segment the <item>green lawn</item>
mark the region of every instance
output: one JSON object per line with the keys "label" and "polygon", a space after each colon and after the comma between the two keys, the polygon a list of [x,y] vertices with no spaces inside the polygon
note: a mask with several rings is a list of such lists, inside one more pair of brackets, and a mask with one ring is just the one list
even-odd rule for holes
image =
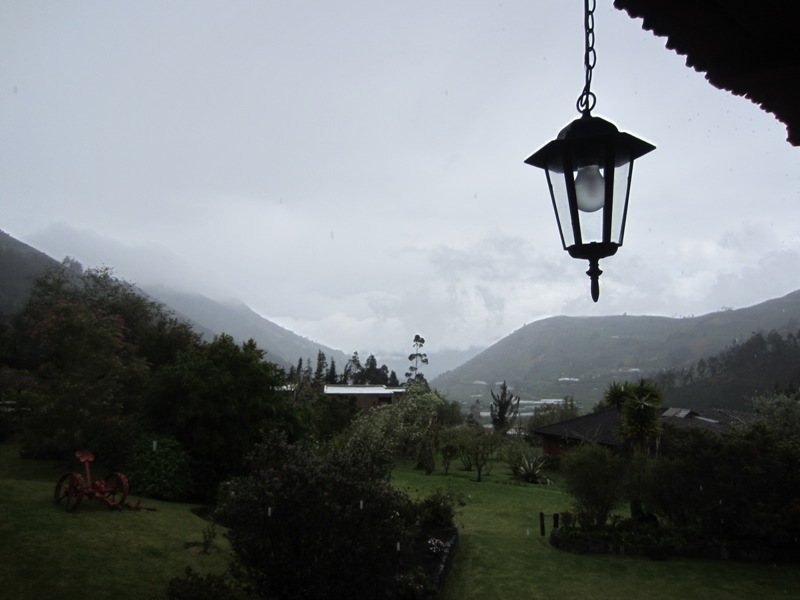
{"label": "green lawn", "polygon": [[[800,598],[800,566],[684,560],[655,561],[617,556],[580,556],[553,550],[539,534],[539,512],[551,513],[569,509],[569,499],[558,487],[510,485],[506,468],[498,464],[482,484],[474,482],[474,474],[453,470],[448,477],[440,473],[428,476],[402,464],[395,472],[395,485],[416,495],[439,487],[463,494],[467,504],[456,515],[461,537],[443,600],[565,598],[634,600],[668,598],[739,599]],[[14,444],[0,444],[0,588],[3,598],[47,600],[84,595],[94,599],[161,599],[168,579],[181,575],[188,564],[201,573],[225,571],[229,550],[221,533],[208,556],[186,548],[186,543],[201,542],[206,523],[191,512],[192,505],[143,500],[157,511],[111,511],[97,501],[85,501],[73,515],[52,504],[53,484],[67,466],[49,461],[19,460]]]}
{"label": "green lawn", "polygon": [[[474,473],[453,470],[447,476],[442,473],[426,476],[405,466],[394,471],[395,486],[417,494],[439,487],[463,494],[467,502],[456,517],[461,539],[447,584],[443,600],[458,600],[508,598],[543,599],[557,598],[604,599],[735,599],[800,598],[800,565],[780,565],[673,559],[664,561],[615,556],[575,555],[552,549],[539,532],[539,512],[549,514],[570,509],[570,499],[556,486],[521,486],[509,484],[508,471],[500,463],[482,483],[474,482]],[[548,534],[553,517],[547,516]]]}
{"label": "green lawn", "polygon": [[[199,553],[197,547],[187,548],[186,543],[201,542],[206,523],[191,512],[192,505],[145,500],[143,504],[157,511],[111,511],[101,501],[85,499],[77,511],[70,513],[53,503],[53,492],[57,478],[69,466],[51,461],[19,460],[15,444],[0,444],[0,588],[3,598],[47,600],[79,597],[84,592],[86,598],[116,600],[120,598],[150,599],[163,598],[166,585],[171,578],[181,576],[188,565],[200,573],[225,571],[229,552],[226,541],[220,534],[208,555]],[[104,473],[98,468],[92,472],[97,477]]]}

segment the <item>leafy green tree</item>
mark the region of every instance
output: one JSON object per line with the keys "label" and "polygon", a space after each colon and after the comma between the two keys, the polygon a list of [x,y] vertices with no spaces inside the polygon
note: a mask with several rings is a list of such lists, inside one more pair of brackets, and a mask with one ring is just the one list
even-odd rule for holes
{"label": "leafy green tree", "polygon": [[346,365],[342,377],[342,383],[356,385],[360,385],[366,383],[366,379],[364,375],[364,369],[357,351],[354,351],[353,355],[351,356]]}
{"label": "leafy green tree", "polygon": [[427,354],[422,352],[422,349],[425,343],[425,339],[418,334],[416,334],[413,341],[414,352],[409,355],[408,359],[411,363],[408,370],[405,374],[408,383],[417,383],[426,381],[424,376],[419,370],[419,365],[428,365],[428,359]]}
{"label": "leafy green tree", "polygon": [[472,451],[472,434],[475,429],[482,429],[481,424],[467,422],[464,426],[450,428],[449,433],[450,435],[447,443],[453,443],[457,449],[457,455],[462,465],[463,471],[472,471],[474,468],[474,454]]}
{"label": "leafy green tree", "polygon": [[350,396],[346,397],[332,396],[323,394],[319,394],[315,399],[312,406],[313,433],[320,440],[327,441],[344,432],[361,412],[354,397]]}
{"label": "leafy green tree", "polygon": [[503,438],[492,430],[488,430],[479,424],[468,424],[449,428],[443,431],[442,444],[442,452],[448,463],[457,456],[461,461],[463,470],[468,471],[476,470],[476,481],[481,482],[486,467],[491,456],[502,444]]}
{"label": "leafy green tree", "polygon": [[151,369],[172,361],[180,350],[198,342],[200,338],[187,323],[180,321],[161,304],[152,300],[130,283],[116,278],[109,268],[91,269],[82,272],[65,264],[48,270],[35,281],[28,303],[14,319],[14,330],[16,337],[13,341],[20,364],[36,366],[38,359],[38,346],[31,338],[30,332],[42,322],[57,304],[80,304],[96,317],[116,319],[120,323],[121,342],[130,347],[131,351],[144,359]]}
{"label": "leafy green tree", "polygon": [[761,418],[769,429],[773,430],[779,437],[786,439],[800,439],[800,392],[778,392],[773,394],[756,396],[752,401],[755,411]]}
{"label": "leafy green tree", "polygon": [[665,448],[659,459],[651,463],[643,498],[658,516],[672,525],[694,531],[700,539],[713,539],[726,544],[733,549],[745,550],[752,556],[760,555],[778,559],[795,554],[800,530],[800,505],[796,493],[800,486],[800,447],[795,436],[786,438],[762,421],[732,429],[720,434],[697,428],[671,429],[665,437]]}
{"label": "leafy green tree", "polygon": [[[286,379],[287,383],[291,390],[292,399],[296,409],[308,418],[308,433],[320,440],[326,441],[343,432],[354,418],[360,412],[353,398],[332,397],[324,393],[325,384],[338,384],[335,361],[332,359],[329,367],[325,354],[320,350],[317,355],[316,367],[312,374],[310,360],[299,360],[296,366],[291,367]],[[353,373],[358,380],[364,372],[355,352],[350,367],[356,365],[359,370]]]}
{"label": "leafy green tree", "polygon": [[378,366],[377,359],[371,353],[365,362],[363,374],[364,378],[364,383],[375,385],[387,385],[389,382],[389,371],[387,366],[385,365]]}
{"label": "leafy green tree", "polygon": [[397,456],[417,456],[419,445],[428,426],[431,415],[447,404],[445,397],[431,389],[426,384],[418,383],[407,386],[403,399],[394,404],[376,407],[368,413],[358,416],[351,425],[347,433],[347,444],[352,447],[358,447],[365,456],[369,456],[377,464],[391,464]]}
{"label": "leafy green tree", "polygon": [[230,336],[220,335],[213,342],[193,347],[180,353],[175,364],[164,367],[157,374],[151,391],[147,413],[153,430],[173,436],[187,451],[195,463],[194,477],[199,495],[214,496],[218,482],[242,472],[244,458],[258,440],[262,429],[281,429],[296,437],[302,434],[304,425],[302,407],[291,402],[287,394],[279,390],[283,384],[283,372],[273,364],[263,360],[264,352],[251,340],[238,346]]}
{"label": "leafy green tree", "polygon": [[233,575],[261,597],[279,600],[301,598],[389,598],[399,572],[398,547],[405,548],[412,533],[406,518],[410,501],[392,487],[387,476],[375,478],[363,464],[363,456],[347,451],[347,445],[321,452],[301,443],[290,444],[274,434],[258,447],[249,475],[233,481],[218,512],[219,520],[230,529],[227,535],[235,557]]}
{"label": "leafy green tree", "polygon": [[583,444],[565,453],[561,459],[560,469],[563,474],[565,487],[573,499],[577,519],[583,528],[590,529],[601,527],[606,523],[610,514],[620,503],[624,473],[622,459],[604,447],[593,444]]}
{"label": "leafy green tree", "polygon": [[463,447],[462,451],[469,456],[469,461],[476,471],[476,481],[481,483],[483,474],[494,451],[499,448],[502,442],[500,435],[492,431],[487,430],[481,426],[465,426],[463,430],[461,441]]}
{"label": "leafy green tree", "polygon": [[482,406],[479,398],[477,398],[474,403],[470,406],[466,416],[465,417],[465,423],[472,426],[481,426],[481,418]]}
{"label": "leafy green tree", "polygon": [[335,361],[333,358],[331,358],[330,365],[326,373],[325,380],[325,384],[335,384],[339,382],[339,377],[337,373]]}
{"label": "leafy green tree", "polygon": [[440,452],[444,473],[448,474],[452,461],[458,458],[460,452],[459,441],[459,427],[446,427],[441,430],[440,435]]}
{"label": "leafy green tree", "polygon": [[541,437],[536,435],[535,431],[542,427],[577,417],[580,414],[573,397],[568,395],[559,403],[547,404],[536,407],[533,415],[524,421],[524,435],[526,442],[530,445],[542,446],[542,442]]}
{"label": "leafy green tree", "polygon": [[179,351],[199,341],[199,337],[188,324],[179,320],[161,304],[149,298],[132,284],[114,276],[112,269],[105,268],[89,269],[84,272],[81,281],[81,296],[94,311],[104,314],[113,315],[122,320],[125,342],[134,346],[138,354],[146,360],[150,366],[155,368],[173,361]]}
{"label": "leafy green tree", "polygon": [[700,378],[704,378],[706,376],[707,368],[707,364],[705,360],[701,358],[698,362],[697,365],[697,373]]}
{"label": "leafy green tree", "polygon": [[514,425],[519,413],[519,407],[520,397],[513,394],[504,381],[501,385],[499,394],[495,394],[494,390],[490,390],[492,401],[490,405],[490,413],[492,425],[495,431],[504,435]]}
{"label": "leafy green tree", "polygon": [[62,265],[49,269],[35,281],[29,301],[15,320],[15,327],[23,338],[33,324],[41,321],[52,306],[60,302],[80,302],[93,314],[118,319],[121,325],[122,341],[127,344],[152,367],[156,368],[174,359],[178,351],[199,341],[199,337],[188,324],[179,320],[161,304],[149,298],[132,284],[114,276],[112,269],[105,267],[83,271],[74,269],[66,258]]}
{"label": "leafy green tree", "polygon": [[93,445],[103,428],[112,428],[123,415],[130,413],[148,374],[146,362],[138,355],[132,331],[127,325],[125,317],[114,310],[111,302],[101,302],[106,297],[93,292],[91,271],[84,274],[65,263],[47,271],[35,281],[30,298],[21,312],[14,318],[14,327],[9,339],[15,355],[15,365],[33,376],[27,389],[19,391],[20,405],[25,413],[22,438],[22,452],[37,456],[70,456],[77,446]]}
{"label": "leafy green tree", "polygon": [[462,412],[462,408],[461,403],[454,401],[450,401],[440,407],[437,412],[439,427],[449,427],[458,426],[464,424],[465,417]]}
{"label": "leafy green tree", "polygon": [[22,453],[31,456],[68,457],[79,447],[92,445],[103,430],[132,409],[137,392],[145,383],[147,374],[145,363],[124,340],[123,324],[116,316],[97,314],[78,298],[66,298],[42,309],[38,320],[29,322],[26,329],[36,353],[36,384],[20,396],[21,407],[26,414],[22,434]]}
{"label": "leafy green tree", "polygon": [[300,357],[296,367],[290,367],[290,371],[286,377],[286,382],[290,389],[294,404],[306,407],[310,406],[322,393],[321,384],[312,373],[310,358],[304,362]]}
{"label": "leafy green tree", "polygon": [[431,413],[428,425],[423,433],[422,438],[418,446],[416,468],[425,470],[426,474],[431,474],[435,469],[435,458],[439,443],[439,437],[438,416],[436,411]]}
{"label": "leafy green tree", "polygon": [[324,353],[320,350],[318,350],[317,360],[316,367],[314,375],[314,382],[318,384],[324,381],[326,374],[328,370],[328,366],[327,359]]}
{"label": "leafy green tree", "polygon": [[63,263],[48,270],[34,282],[28,302],[14,319],[12,329],[6,337],[5,355],[14,357],[8,364],[21,375],[16,381],[28,381],[24,389],[17,389],[18,400],[25,409],[23,451],[35,455],[71,455],[76,446],[91,446],[100,460],[107,462],[119,457],[128,432],[137,428],[141,397],[152,372],[173,361],[180,351],[199,342],[199,338],[187,324],[179,321],[159,303],[152,301],[130,283],[117,279],[108,268],[83,270],[77,263],[66,258]]}

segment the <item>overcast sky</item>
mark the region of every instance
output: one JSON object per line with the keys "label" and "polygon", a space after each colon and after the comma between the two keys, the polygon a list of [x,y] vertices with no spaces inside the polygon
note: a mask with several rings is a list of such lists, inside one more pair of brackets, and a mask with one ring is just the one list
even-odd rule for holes
{"label": "overcast sky", "polygon": [[573,260],[562,250],[543,172],[522,162],[578,116],[574,105],[583,85],[582,0],[271,1],[67,1],[5,0],[0,7],[0,229],[60,259],[70,254],[88,266],[107,264],[125,279],[144,284],[160,280],[208,294],[239,298],[262,315],[302,335],[350,353],[408,351],[415,333],[425,336],[428,350],[490,345],[525,324],[552,315],[650,314],[681,316],[747,306],[800,288],[800,151],[786,143],[785,127],[747,100],[714,88],[658,39],[606,0],[597,0],[595,91],[598,104],[593,112],[658,147],[636,164],[625,244],[617,255],[601,262],[601,302],[591,302],[586,262]]}

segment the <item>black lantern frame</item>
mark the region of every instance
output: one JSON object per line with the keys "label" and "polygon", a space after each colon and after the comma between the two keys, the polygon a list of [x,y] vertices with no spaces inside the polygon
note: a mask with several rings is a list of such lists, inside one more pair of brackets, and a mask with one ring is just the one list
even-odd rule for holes
{"label": "black lantern frame", "polygon": [[592,298],[596,303],[599,298],[599,259],[614,255],[623,242],[627,215],[634,160],[653,150],[655,146],[617,129],[615,125],[601,118],[592,116],[587,112],[564,128],[557,137],[527,159],[525,163],[545,170],[552,202],[559,228],[563,248],[574,258],[589,260],[591,268],[587,272],[592,281]]}
{"label": "black lantern frame", "polygon": [[585,85],[576,105],[583,115],[561,130],[557,137],[528,158],[525,163],[544,169],[563,247],[573,258],[589,260],[592,298],[596,303],[599,298],[599,260],[615,254],[623,242],[629,202],[634,160],[655,149],[653,145],[624,132],[620,132],[612,122],[590,115],[597,99],[590,88],[596,57],[594,46],[594,0],[585,0]]}

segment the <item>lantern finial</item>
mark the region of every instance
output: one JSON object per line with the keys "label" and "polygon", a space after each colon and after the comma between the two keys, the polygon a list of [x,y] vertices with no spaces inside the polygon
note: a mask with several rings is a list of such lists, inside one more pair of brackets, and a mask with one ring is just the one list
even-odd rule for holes
{"label": "lantern finial", "polygon": [[599,259],[590,259],[590,268],[586,273],[591,279],[591,296],[595,304],[599,299],[599,278],[603,271],[599,267]]}

